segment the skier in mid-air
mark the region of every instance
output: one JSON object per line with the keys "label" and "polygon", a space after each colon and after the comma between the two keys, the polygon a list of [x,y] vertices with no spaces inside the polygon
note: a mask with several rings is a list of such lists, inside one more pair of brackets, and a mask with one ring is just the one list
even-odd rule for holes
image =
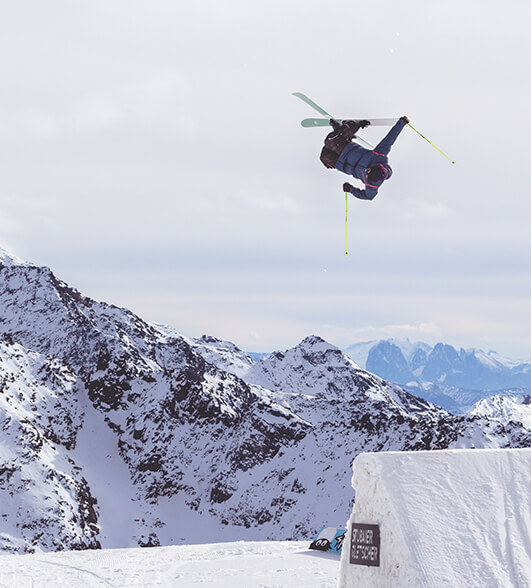
{"label": "skier in mid-air", "polygon": [[392,171],[387,158],[392,146],[403,129],[409,122],[408,116],[402,116],[372,151],[363,147],[352,140],[359,129],[364,128],[371,123],[367,120],[349,120],[339,123],[333,119],[329,121],[334,130],[326,136],[320,158],[321,162],[328,168],[334,168],[363,182],[365,189],[356,188],[347,182],[343,185],[344,192],[349,192],[359,199],[372,200],[377,194],[379,188],[383,182],[391,177]]}

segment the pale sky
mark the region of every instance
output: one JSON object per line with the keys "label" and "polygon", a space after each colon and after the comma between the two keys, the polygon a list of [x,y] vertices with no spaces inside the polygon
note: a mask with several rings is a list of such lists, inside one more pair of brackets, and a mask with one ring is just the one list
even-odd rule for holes
{"label": "pale sky", "polygon": [[[337,345],[390,336],[494,350],[516,357],[531,359],[531,196],[528,184],[531,83],[529,70],[531,5],[527,0],[427,2],[423,0],[361,2],[354,0],[301,1],[182,1],[96,0],[89,2],[0,0],[0,246],[36,264],[50,266],[56,275],[89,296],[131,309],[145,319],[169,324],[190,337],[207,333],[256,351],[288,348],[313,333]],[[455,167],[410,129],[404,129],[390,155],[394,175],[372,202],[349,199],[349,257],[345,256],[344,174],[324,168],[317,158],[327,129],[303,129],[299,121],[317,114],[290,94],[302,91],[338,117],[398,117],[406,113],[414,126],[458,162]],[[375,127],[362,135],[375,144],[386,131]]]}

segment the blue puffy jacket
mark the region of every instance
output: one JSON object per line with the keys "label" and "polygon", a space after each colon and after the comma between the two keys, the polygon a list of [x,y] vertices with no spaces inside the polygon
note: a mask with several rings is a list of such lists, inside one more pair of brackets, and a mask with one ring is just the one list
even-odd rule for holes
{"label": "blue puffy jacket", "polygon": [[[358,198],[366,200],[372,200],[377,194],[378,190],[382,183],[392,175],[392,170],[388,163],[388,155],[392,146],[407,123],[400,118],[378,145],[371,151],[354,142],[348,144],[341,153],[335,165],[336,169],[360,180],[366,185],[364,190],[353,187],[348,191]],[[377,167],[381,168],[380,180],[369,183],[368,173],[368,169]]]}

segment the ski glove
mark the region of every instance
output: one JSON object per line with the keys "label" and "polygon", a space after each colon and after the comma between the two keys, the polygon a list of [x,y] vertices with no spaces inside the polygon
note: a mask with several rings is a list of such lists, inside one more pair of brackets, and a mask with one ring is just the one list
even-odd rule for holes
{"label": "ski glove", "polygon": [[347,182],[343,184],[343,191],[346,192],[351,192],[353,188],[353,186],[349,183]]}
{"label": "ski glove", "polygon": [[364,128],[370,125],[371,124],[369,120],[363,120],[359,122],[361,123],[360,124],[361,128]]}
{"label": "ski glove", "polygon": [[404,122],[405,124],[409,124],[409,122],[410,122],[408,117],[407,116],[404,116],[400,117],[400,120]]}

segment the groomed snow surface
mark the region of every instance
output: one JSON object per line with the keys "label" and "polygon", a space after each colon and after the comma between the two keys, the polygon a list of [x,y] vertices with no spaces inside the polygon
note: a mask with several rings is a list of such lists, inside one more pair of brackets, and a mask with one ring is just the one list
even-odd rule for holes
{"label": "groomed snow surface", "polygon": [[294,588],[336,588],[340,556],[308,550],[309,542],[237,542],[204,545],[125,549],[59,553],[44,553],[28,555],[0,555],[0,586],[8,588],[65,588],[102,587],[189,588],[195,586],[209,586],[219,588],[289,587]]}

